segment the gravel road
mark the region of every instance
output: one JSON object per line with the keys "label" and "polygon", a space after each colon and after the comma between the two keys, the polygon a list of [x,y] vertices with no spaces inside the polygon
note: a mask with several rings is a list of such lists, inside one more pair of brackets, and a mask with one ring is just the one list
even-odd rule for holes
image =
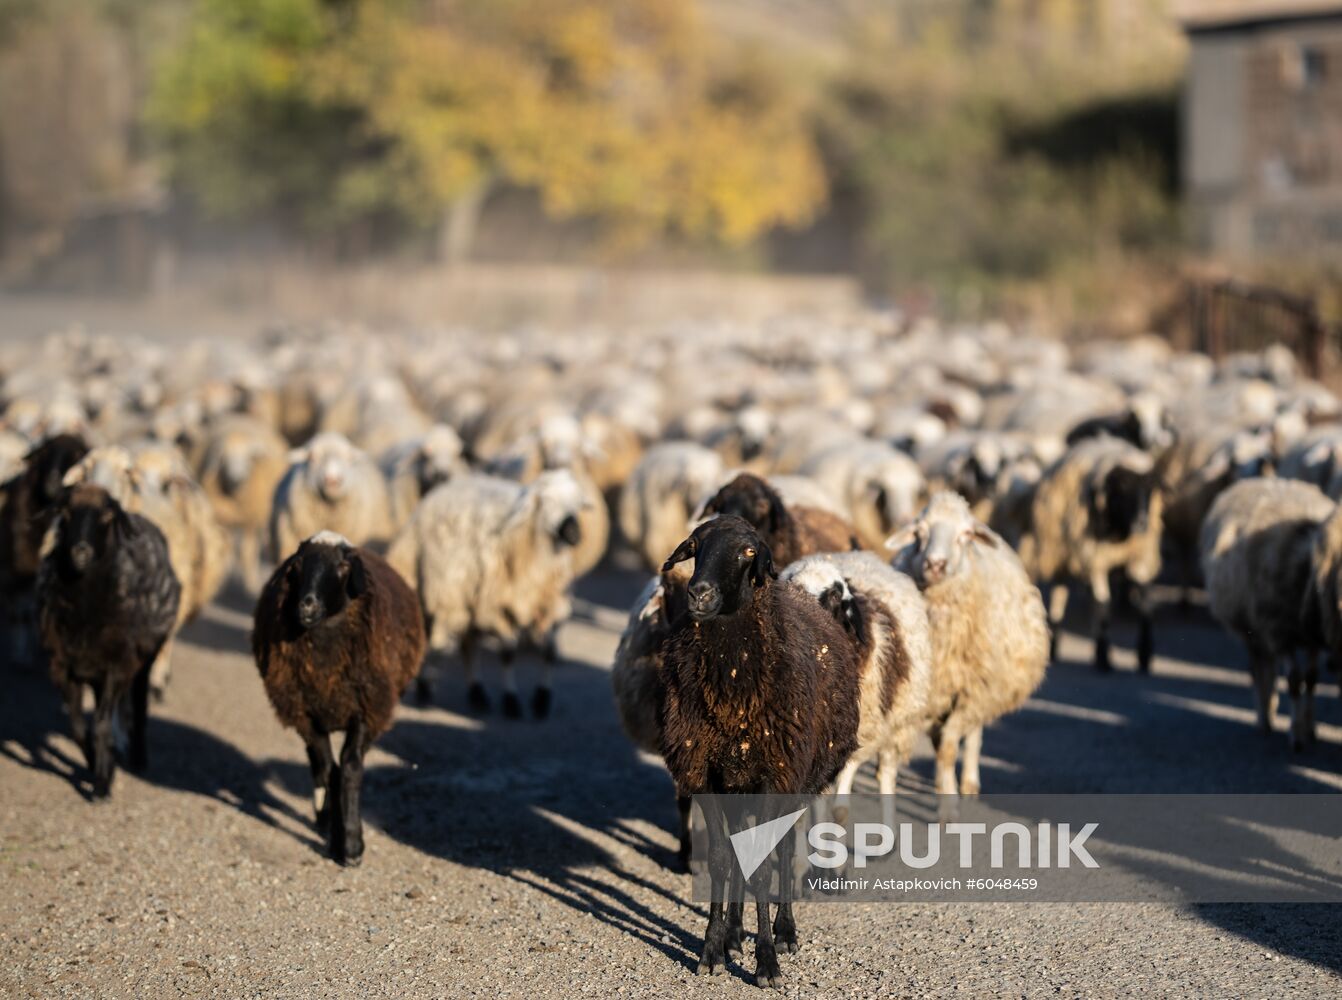
{"label": "gravel road", "polygon": [[[689,902],[689,877],[667,869],[675,848],[670,782],[658,763],[640,757],[623,738],[611,704],[607,671],[626,607],[642,582],[637,574],[608,569],[581,586],[580,617],[562,632],[555,715],[545,723],[468,715],[461,680],[440,683],[437,707],[402,706],[396,726],[370,754],[365,789],[367,852],[362,868],[345,871],[325,859],[311,824],[310,784],[300,740],[276,724],[246,649],[250,602],[232,592],[182,635],[167,701],[151,710],[149,769],[143,777],[120,774],[110,803],[92,805],[54,690],[45,677],[6,666],[0,709],[0,996],[185,996],[386,997],[756,996],[747,964],[711,981],[694,976],[705,908]],[[787,993],[803,996],[1289,996],[1335,996],[1342,992],[1342,909],[1328,906],[971,904],[800,905],[802,952],[783,959]],[[984,789],[1001,792],[1342,791],[1342,713],[1335,684],[1320,687],[1320,746],[1308,756],[1291,757],[1285,735],[1269,740],[1254,731],[1249,686],[1239,650],[1200,613],[1170,609],[1160,619],[1155,676],[1132,673],[1131,631],[1117,630],[1117,674],[1099,677],[1085,664],[1089,643],[1071,634],[1038,697],[986,734]],[[926,789],[932,766],[925,746],[900,783]]]}

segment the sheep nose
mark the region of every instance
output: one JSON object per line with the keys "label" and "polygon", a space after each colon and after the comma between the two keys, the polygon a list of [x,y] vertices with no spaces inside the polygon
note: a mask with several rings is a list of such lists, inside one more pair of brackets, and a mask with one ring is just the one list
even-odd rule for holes
{"label": "sheep nose", "polygon": [[691,585],[688,589],[688,593],[691,615],[695,617],[706,617],[716,611],[720,601],[717,589],[711,584],[704,582],[699,582]]}
{"label": "sheep nose", "polygon": [[78,542],[71,547],[70,554],[73,565],[78,569],[82,569],[88,566],[92,560],[93,554],[93,547],[87,542]]}
{"label": "sheep nose", "polygon": [[301,599],[298,606],[298,610],[300,621],[305,624],[310,624],[320,616],[320,603],[314,594],[308,594]]}
{"label": "sheep nose", "polygon": [[928,579],[935,580],[941,579],[945,574],[947,564],[945,558],[928,558],[925,563],[924,574]]}

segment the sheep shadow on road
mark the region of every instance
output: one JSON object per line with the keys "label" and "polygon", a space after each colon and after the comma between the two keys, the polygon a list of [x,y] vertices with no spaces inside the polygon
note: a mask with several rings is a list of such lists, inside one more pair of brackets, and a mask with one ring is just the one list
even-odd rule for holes
{"label": "sheep shadow on road", "polygon": [[[151,706],[148,728],[149,766],[135,777],[162,788],[203,796],[229,806],[278,830],[290,830],[280,819],[303,823],[307,821],[264,787],[267,776],[256,763],[231,744],[194,726],[156,714]],[[50,773],[68,781],[77,793],[91,801],[91,776],[83,760],[68,737],[69,725],[53,685],[38,672],[10,671],[8,697],[0,701],[0,753],[22,766]],[[306,842],[314,848],[319,846],[314,839]],[[112,799],[118,794],[114,784]]]}

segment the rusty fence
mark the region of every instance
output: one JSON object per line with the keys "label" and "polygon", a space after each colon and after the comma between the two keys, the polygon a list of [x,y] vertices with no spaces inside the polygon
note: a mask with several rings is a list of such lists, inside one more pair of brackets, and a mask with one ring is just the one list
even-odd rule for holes
{"label": "rusty fence", "polygon": [[1180,311],[1185,345],[1217,359],[1236,352],[1256,352],[1274,344],[1283,344],[1294,353],[1305,372],[1314,378],[1322,378],[1337,354],[1338,330],[1323,321],[1314,300],[1274,288],[1224,280],[1192,282],[1187,286]]}

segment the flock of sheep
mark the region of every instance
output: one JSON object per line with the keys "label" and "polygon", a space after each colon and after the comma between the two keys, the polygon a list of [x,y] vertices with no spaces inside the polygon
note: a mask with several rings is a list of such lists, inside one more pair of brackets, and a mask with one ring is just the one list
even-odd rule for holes
{"label": "flock of sheep", "polygon": [[[1211,361],[1150,338],[1070,345],[992,325],[958,328],[879,315],[842,321],[668,326],[631,333],[381,334],[350,328],[275,331],[254,339],[161,343],[68,332],[0,351],[0,590],[9,659],[49,665],[93,772],[94,795],[107,795],[123,730],[129,765],[145,766],[148,699],[168,691],[174,635],[235,575],[258,599],[252,651],[278,718],[303,738],[312,768],[316,812],[337,861],[355,865],[363,854],[358,802],[363,758],[413,679],[426,701],[447,660],[464,662],[470,706],[485,711],[492,701],[476,668],[482,648],[500,659],[503,714],[523,715],[513,659],[533,649],[544,664],[528,708],[542,718],[553,704],[550,670],[575,581],[610,557],[640,560],[651,580],[634,602],[612,672],[616,709],[632,741],[665,760],[680,799],[682,854],[688,852],[689,795],[705,792],[849,793],[860,765],[873,760],[884,793],[923,733],[934,743],[938,793],[976,795],[984,726],[1021,705],[1042,681],[1071,587],[1091,594],[1095,666],[1110,670],[1110,608],[1130,606],[1139,617],[1138,668],[1152,667],[1151,585],[1162,571],[1186,589],[1205,583],[1212,614],[1248,646],[1262,726],[1271,730],[1279,669],[1288,673],[1294,748],[1311,743],[1319,653],[1342,650],[1342,514],[1342,401],[1299,373],[1283,348]],[[759,982],[778,981],[777,950],[794,950],[797,932],[786,895],[771,927],[764,895],[757,895]],[[713,904],[700,971],[717,972],[742,941],[740,904]],[[711,875],[726,879],[726,849],[709,816]],[[94,692],[92,732],[84,718],[84,688]],[[346,733],[338,761],[329,737]]]}

